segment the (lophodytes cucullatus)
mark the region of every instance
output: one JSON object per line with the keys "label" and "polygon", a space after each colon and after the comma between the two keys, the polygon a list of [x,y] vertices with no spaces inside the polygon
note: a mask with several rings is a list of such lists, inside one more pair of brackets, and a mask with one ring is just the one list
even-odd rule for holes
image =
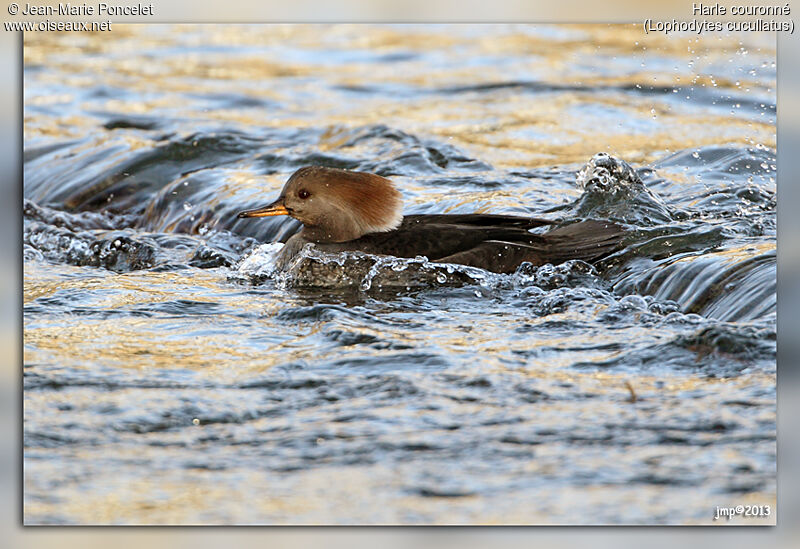
{"label": "(lophodytes cucullatus)", "polygon": [[308,243],[314,243],[319,249],[329,252],[356,251],[407,258],[423,256],[434,262],[463,264],[501,273],[512,273],[525,261],[537,266],[549,263],[556,264],[572,259],[594,262],[620,248],[624,230],[614,223],[589,220],[581,221],[539,234],[530,233],[529,229],[555,224],[549,220],[516,216],[481,214],[403,215],[401,197],[390,180],[374,174],[323,167],[305,167],[298,170],[288,179],[277,200],[267,206],[238,213],[239,218],[288,215],[303,223],[303,229],[287,241],[278,259],[278,266],[283,267]]}

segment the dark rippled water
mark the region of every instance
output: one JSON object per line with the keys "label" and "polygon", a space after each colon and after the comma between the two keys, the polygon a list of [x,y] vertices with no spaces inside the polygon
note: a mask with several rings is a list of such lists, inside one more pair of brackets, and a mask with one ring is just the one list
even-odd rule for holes
{"label": "dark rippled water", "polygon": [[[112,35],[26,34],[24,150],[24,512],[26,523],[113,524],[484,524],[712,523],[716,506],[770,505],[772,515],[739,523],[775,522],[775,347],[776,325],[775,49],[772,35],[643,36],[637,26],[118,26]],[[593,266],[577,261],[497,275],[479,269],[353,254],[332,257],[309,249],[286,273],[274,272],[274,254],[299,225],[285,218],[238,220],[235,212],[271,201],[294,169],[312,164],[364,170],[391,177],[403,194],[406,213],[495,213],[614,220],[630,230],[623,250]]]}

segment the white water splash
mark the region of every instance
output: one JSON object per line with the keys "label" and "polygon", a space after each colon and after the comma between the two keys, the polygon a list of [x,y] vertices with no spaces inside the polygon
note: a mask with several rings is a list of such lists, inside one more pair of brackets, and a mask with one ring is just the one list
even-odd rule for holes
{"label": "white water splash", "polygon": [[239,262],[234,274],[236,278],[247,280],[266,278],[272,278],[277,270],[277,258],[284,245],[278,242],[263,244],[254,249]]}
{"label": "white water splash", "polygon": [[598,275],[596,269],[585,262],[574,260],[555,266],[549,264],[537,267],[524,263],[514,274],[499,274],[475,267],[457,264],[431,262],[426,257],[404,258],[367,254],[360,252],[327,253],[307,244],[282,270],[278,268],[276,259],[282,248],[281,244],[272,243],[259,246],[241,260],[231,277],[257,284],[272,279],[279,288],[356,288],[362,291],[373,291],[452,286],[477,285],[487,290],[521,288],[536,286],[546,289],[561,287],[595,285]]}

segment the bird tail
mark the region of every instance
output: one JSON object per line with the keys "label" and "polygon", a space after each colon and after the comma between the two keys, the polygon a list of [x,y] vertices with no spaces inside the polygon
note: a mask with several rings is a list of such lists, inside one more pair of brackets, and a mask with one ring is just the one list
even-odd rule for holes
{"label": "bird tail", "polygon": [[610,222],[586,220],[552,230],[541,235],[545,245],[544,254],[545,261],[555,264],[572,259],[577,259],[589,262],[596,261],[605,257],[622,248],[625,235],[624,229],[620,226]]}

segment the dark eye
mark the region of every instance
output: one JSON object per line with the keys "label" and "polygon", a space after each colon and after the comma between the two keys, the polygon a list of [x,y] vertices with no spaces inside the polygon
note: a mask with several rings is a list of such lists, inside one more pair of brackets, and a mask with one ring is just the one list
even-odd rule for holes
{"label": "dark eye", "polygon": [[301,199],[306,199],[310,196],[310,192],[304,189],[303,189],[298,192],[298,197]]}

